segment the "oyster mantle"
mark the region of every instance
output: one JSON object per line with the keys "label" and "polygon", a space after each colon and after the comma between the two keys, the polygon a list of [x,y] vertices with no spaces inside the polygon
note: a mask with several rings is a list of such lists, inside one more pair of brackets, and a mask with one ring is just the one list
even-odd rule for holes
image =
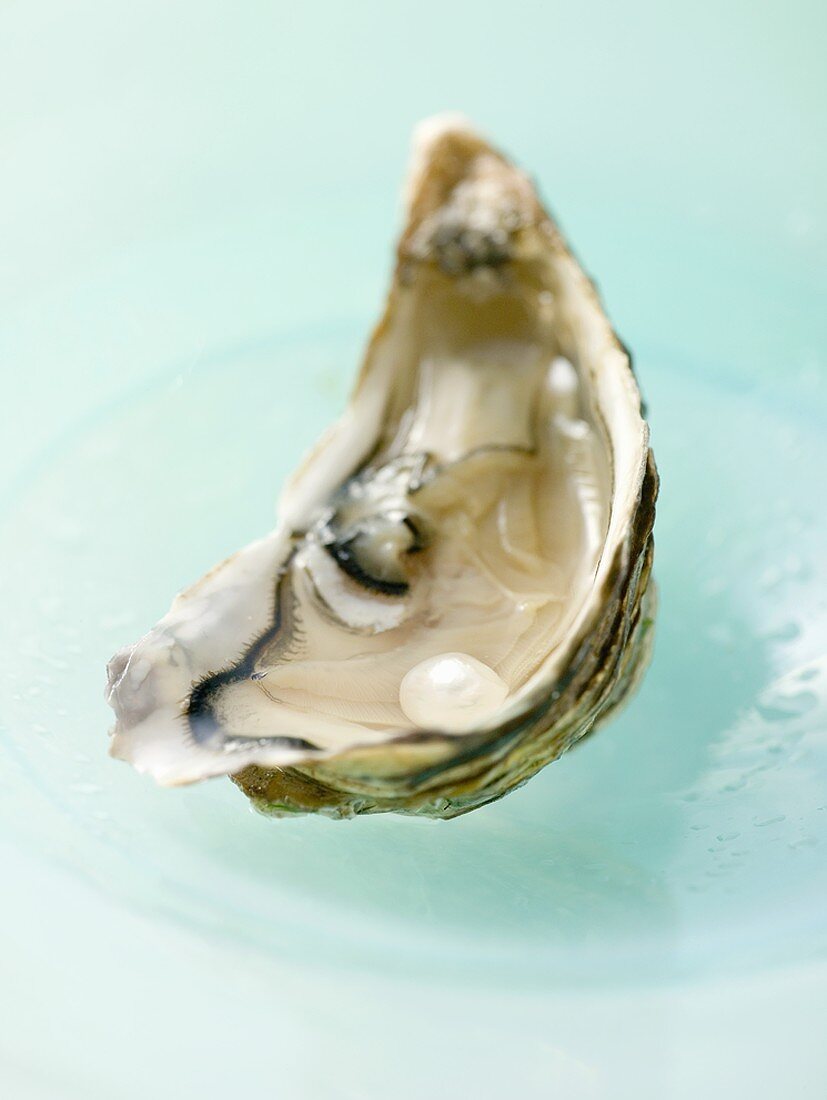
{"label": "oyster mantle", "polygon": [[239,551],[177,597],[168,613],[143,639],[117,653],[108,665],[108,698],[117,715],[110,751],[167,786],[228,774],[264,812],[321,812],[335,817],[389,810],[450,818],[496,799],[519,785],[604,720],[631,691],[649,660],[655,599],[651,573],[657,475],[628,354],[612,331],[597,296],[526,178],[462,120],[444,116],[421,125],[416,137],[397,267],[384,315],[372,338],[350,405],[286,484],[275,532]]}

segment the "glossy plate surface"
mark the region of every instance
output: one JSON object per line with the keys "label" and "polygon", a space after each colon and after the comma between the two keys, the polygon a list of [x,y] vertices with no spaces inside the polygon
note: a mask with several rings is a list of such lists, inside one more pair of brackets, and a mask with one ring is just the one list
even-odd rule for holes
{"label": "glossy plate surface", "polygon": [[[21,107],[9,126],[12,169],[0,183],[5,267],[0,271],[3,455],[0,488],[0,849],[5,880],[0,918],[0,1079],[17,1099],[269,1094],[302,1098],[445,1095],[473,1083],[476,1096],[695,1097],[725,1079],[731,1096],[822,1095],[827,873],[827,533],[823,481],[827,468],[826,157],[818,137],[826,83],[812,42],[821,15],[801,4],[795,33],[784,11],[722,15],[714,6],[695,10],[681,42],[660,7],[573,13],[548,6],[527,42],[516,10],[503,27],[494,9],[420,7],[417,24],[367,3],[352,12],[141,4],[119,7],[11,6],[0,14],[0,73]],[[383,290],[408,129],[418,115],[460,105],[533,172],[588,269],[596,272],[610,313],[635,354],[662,477],[655,567],[661,594],[655,661],[640,693],[614,723],[506,800],[454,822],[262,820],[227,781],[163,791],[106,756],[105,660],[162,615],[175,591],[272,524],[278,488],[301,454],[342,407]],[[497,41],[509,89],[504,103],[472,59]],[[434,74],[423,88],[415,58],[428,48]]]}

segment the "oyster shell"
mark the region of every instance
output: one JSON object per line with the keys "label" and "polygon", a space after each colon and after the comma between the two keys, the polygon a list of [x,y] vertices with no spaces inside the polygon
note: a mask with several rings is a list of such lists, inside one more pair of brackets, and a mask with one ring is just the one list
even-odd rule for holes
{"label": "oyster shell", "polygon": [[272,813],[319,812],[337,816],[392,810],[449,818],[500,797],[557,757],[613,711],[637,681],[649,656],[654,597],[650,576],[657,476],[628,354],[612,331],[595,293],[527,179],[462,120],[445,116],[420,125],[416,138],[396,271],[384,316],[372,337],[351,403],[283,490],[278,529],[226,560],[178,597],[156,628],[110,661],[108,697],[118,717],[110,751],[166,785],[229,774],[259,808]]}

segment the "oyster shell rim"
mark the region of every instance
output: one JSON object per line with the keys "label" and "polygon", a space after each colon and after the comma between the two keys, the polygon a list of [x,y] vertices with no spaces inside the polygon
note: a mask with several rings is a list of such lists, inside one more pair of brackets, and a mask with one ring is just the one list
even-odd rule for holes
{"label": "oyster shell rim", "polygon": [[[415,156],[408,196],[409,223],[398,244],[396,274],[383,316],[374,329],[347,408],[353,407],[367,382],[372,355],[394,309],[396,297],[409,280],[411,263],[435,263],[416,234],[424,222],[413,215],[440,142],[459,140],[477,143],[476,155],[496,158],[525,186],[532,213],[512,228],[517,239],[531,230],[547,237],[547,244],[568,267],[579,299],[604,326],[609,350],[617,355],[616,371],[627,376],[627,389],[636,396],[639,421],[639,460],[634,478],[628,482],[635,490],[629,502],[629,524],[613,551],[613,559],[599,587],[595,584],[585,600],[577,630],[570,633],[554,653],[547,655],[530,689],[521,689],[494,719],[458,736],[435,728],[391,733],[380,743],[353,742],[344,748],[320,752],[304,742],[313,755],[275,768],[253,763],[231,777],[249,794],[257,771],[300,777],[336,794],[334,814],[372,811],[368,805],[375,794],[376,809],[401,809],[400,801],[459,780],[450,773],[483,756],[492,762],[508,756],[508,746],[521,737],[533,737],[540,718],[549,714],[575,680],[604,623],[606,609],[615,598],[621,608],[642,579],[644,592],[648,583],[652,552],[652,529],[658,480],[641,398],[629,352],[610,326],[595,285],[585,274],[551,216],[542,207],[528,179],[474,133],[465,123],[433,124]],[[600,713],[614,709],[603,692],[594,704],[595,717],[578,722],[579,730],[557,751],[548,751],[537,765],[522,778],[503,784],[485,802],[506,793],[589,731]],[[287,484],[294,493],[335,426],[319,440]],[[611,518],[617,512],[615,450],[608,448],[612,466]],[[618,662],[641,617],[627,625],[617,649]],[[446,817],[452,807],[422,801],[416,812],[437,812]],[[436,758],[417,771],[414,762],[426,750],[436,750]],[[643,542],[639,555],[634,555],[632,534],[639,527]],[[218,566],[181,595],[187,597],[218,570]],[[387,771],[376,765],[392,754],[397,767]],[[593,387],[596,383],[594,363],[584,362]],[[546,675],[546,663],[554,658],[558,675]],[[614,591],[618,577],[629,582],[618,596]],[[554,720],[545,723],[546,735],[555,728]],[[478,798],[458,813],[482,803]],[[604,420],[605,439],[613,438]],[[647,607],[655,599],[652,586]],[[286,530],[281,524],[272,537]],[[488,266],[509,262],[499,259]],[[557,734],[550,744],[562,740]]]}

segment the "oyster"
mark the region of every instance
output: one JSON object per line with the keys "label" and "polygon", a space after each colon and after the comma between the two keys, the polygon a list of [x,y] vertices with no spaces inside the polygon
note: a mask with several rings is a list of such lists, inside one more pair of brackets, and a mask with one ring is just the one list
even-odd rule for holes
{"label": "oyster", "polygon": [[526,177],[459,118],[445,116],[422,124],[416,136],[396,272],[384,316],[374,332],[350,405],[292,477],[282,495],[278,529],[229,558],[176,598],[169,613],[143,638],[109,663],[108,698],[117,715],[111,753],[167,785],[229,774],[261,810],[273,813],[320,812],[335,816],[392,810],[449,818],[501,797],[554,759],[612,712],[635,684],[649,657],[654,598],[650,577],[657,476],[628,354],[611,329],[596,295]]}

